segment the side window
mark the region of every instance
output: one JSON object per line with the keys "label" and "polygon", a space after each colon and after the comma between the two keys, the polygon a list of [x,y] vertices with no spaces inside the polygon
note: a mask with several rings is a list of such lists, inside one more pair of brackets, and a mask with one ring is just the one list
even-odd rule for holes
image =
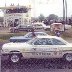
{"label": "side window", "polygon": [[54,46],[55,45],[64,45],[66,44],[61,41],[53,38],[52,41]]}
{"label": "side window", "polygon": [[18,27],[21,28],[21,25]]}
{"label": "side window", "polygon": [[20,28],[20,25],[17,25],[19,26],[15,26],[18,28]]}
{"label": "side window", "polygon": [[20,25],[19,28],[25,28],[27,26],[23,25]]}
{"label": "side window", "polygon": [[50,39],[44,38],[42,38],[34,42],[34,45],[52,45],[52,43]]}
{"label": "side window", "polygon": [[25,38],[32,38],[32,33],[27,33],[25,36]]}
{"label": "side window", "polygon": [[22,28],[21,24],[19,27],[20,28]]}
{"label": "side window", "polygon": [[38,40],[34,42],[34,45],[41,45],[41,44],[40,40]]}
{"label": "side window", "polygon": [[36,35],[43,35],[41,36],[46,35],[48,34],[43,33],[36,33]]}
{"label": "side window", "polygon": [[47,39],[47,45],[52,45],[52,43],[51,39]]}
{"label": "side window", "polygon": [[25,28],[27,27],[23,25],[21,28]]}

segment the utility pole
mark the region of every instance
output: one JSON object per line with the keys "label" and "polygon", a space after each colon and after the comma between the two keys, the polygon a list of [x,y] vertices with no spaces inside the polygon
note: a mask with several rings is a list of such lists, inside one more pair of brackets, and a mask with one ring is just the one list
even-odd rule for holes
{"label": "utility pole", "polygon": [[5,1],[5,8],[6,6],[6,0]]}
{"label": "utility pole", "polygon": [[66,12],[66,25],[67,23],[67,0],[65,0]]}
{"label": "utility pole", "polygon": [[65,0],[63,0],[63,20],[65,23],[63,24],[67,23],[67,1]]}
{"label": "utility pole", "polygon": [[63,0],[63,21],[65,21],[65,0]]}

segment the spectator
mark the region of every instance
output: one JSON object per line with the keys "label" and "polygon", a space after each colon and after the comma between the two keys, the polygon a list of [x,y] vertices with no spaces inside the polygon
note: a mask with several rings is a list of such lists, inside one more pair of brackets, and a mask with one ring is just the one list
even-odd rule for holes
{"label": "spectator", "polygon": [[72,22],[70,18],[69,20],[69,25],[71,25],[71,21]]}
{"label": "spectator", "polygon": [[61,21],[62,24],[65,24],[65,21]]}
{"label": "spectator", "polygon": [[59,37],[60,37],[61,34],[60,31],[56,30],[58,31],[55,31],[55,35]]}
{"label": "spectator", "polygon": [[34,32],[34,29],[32,29],[32,34],[34,38],[36,36]]}

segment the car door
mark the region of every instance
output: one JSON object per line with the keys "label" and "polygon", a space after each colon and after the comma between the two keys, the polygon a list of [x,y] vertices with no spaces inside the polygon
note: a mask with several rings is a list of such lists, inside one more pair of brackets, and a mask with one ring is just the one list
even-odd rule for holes
{"label": "car door", "polygon": [[49,58],[53,57],[53,51],[56,49],[53,48],[51,40],[46,38],[42,38],[38,39],[32,43],[32,46],[31,51],[32,57],[37,58]]}
{"label": "car door", "polygon": [[61,40],[59,40],[54,38],[50,39],[52,40],[53,46],[54,48],[55,46],[56,50],[54,54],[54,57],[56,53],[56,57],[59,58],[63,57],[64,54],[67,49],[68,51],[68,47],[67,43]]}

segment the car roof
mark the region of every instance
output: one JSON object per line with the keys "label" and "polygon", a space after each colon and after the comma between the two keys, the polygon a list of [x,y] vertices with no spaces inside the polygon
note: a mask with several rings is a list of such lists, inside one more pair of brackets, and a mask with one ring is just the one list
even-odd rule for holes
{"label": "car roof", "polygon": [[31,26],[31,24],[19,24],[19,26]]}
{"label": "car roof", "polygon": [[[35,33],[47,33],[45,32],[34,32]],[[28,33],[32,33],[32,32],[28,32]]]}
{"label": "car roof", "polygon": [[36,23],[32,23],[35,24],[44,24],[41,22],[34,22]]}
{"label": "car roof", "polygon": [[62,39],[61,37],[53,36],[49,35],[45,36],[41,36],[39,35],[35,37],[40,38],[51,38]]}
{"label": "car roof", "polygon": [[50,25],[59,24],[61,25],[63,23],[53,23]]}
{"label": "car roof", "polygon": [[[34,32],[36,34],[43,34],[48,35],[46,32]],[[32,33],[32,32],[28,32],[28,34]]]}

